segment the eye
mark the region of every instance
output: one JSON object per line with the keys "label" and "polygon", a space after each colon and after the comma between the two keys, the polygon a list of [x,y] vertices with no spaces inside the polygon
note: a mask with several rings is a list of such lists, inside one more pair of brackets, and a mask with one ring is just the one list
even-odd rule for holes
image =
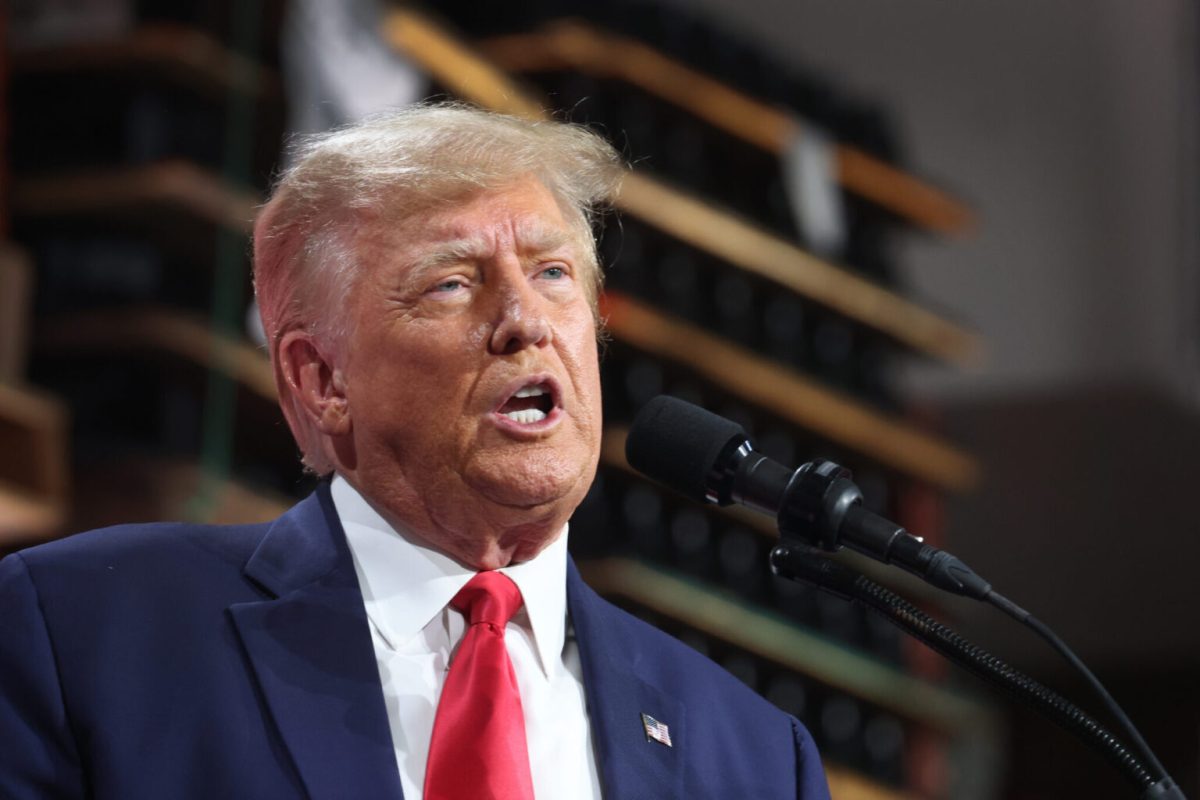
{"label": "eye", "polygon": [[540,276],[553,280],[559,280],[567,277],[568,274],[565,268],[561,266],[549,266],[540,273]]}
{"label": "eye", "polygon": [[434,293],[450,293],[465,286],[464,280],[457,278],[450,278],[442,281],[434,285],[430,291]]}

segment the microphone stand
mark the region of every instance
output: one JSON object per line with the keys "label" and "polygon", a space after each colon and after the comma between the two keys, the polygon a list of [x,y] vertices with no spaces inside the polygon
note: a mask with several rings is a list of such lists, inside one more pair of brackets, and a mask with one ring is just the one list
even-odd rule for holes
{"label": "microphone stand", "polygon": [[1033,708],[1095,750],[1135,787],[1141,800],[1186,800],[1182,792],[1156,760],[1150,766],[1111,732],[1068,700],[961,636],[948,626],[938,622],[898,595],[850,568],[823,556],[816,549],[802,544],[789,543],[776,546],[769,557],[773,574],[794,581],[811,583],[843,599],[858,602],[875,611],[946,658]]}
{"label": "microphone stand", "polygon": [[[1130,780],[1145,800],[1186,800],[1132,723],[1091,672],[1048,627],[1000,594],[955,556],[926,544],[894,523],[866,509],[848,470],[821,458],[792,470],[755,451],[741,426],[676,398],[661,396],[646,404],[631,427],[626,444],[627,461],[638,471],[691,497],[722,506],[737,503],[775,517],[784,543],[771,554],[772,569],[785,577],[810,581],[827,590],[871,607],[945,656],[1028,703],[1095,748]],[[1034,630],[1081,671],[1127,736],[1132,748],[1072,704],[925,615],[898,596],[857,573],[818,555],[815,546],[832,553],[846,546],[883,563],[899,566],[944,590],[990,603]]]}

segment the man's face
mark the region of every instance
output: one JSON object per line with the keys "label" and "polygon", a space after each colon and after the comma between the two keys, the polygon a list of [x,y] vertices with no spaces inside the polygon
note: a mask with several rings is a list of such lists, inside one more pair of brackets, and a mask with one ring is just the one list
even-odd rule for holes
{"label": "man's face", "polygon": [[[596,470],[601,430],[600,395],[595,324],[588,301],[589,267],[574,233],[549,190],[531,177],[503,189],[479,192],[460,203],[395,228],[380,219],[356,235],[361,274],[348,303],[352,331],[343,350],[343,381],[351,423],[348,477],[376,506],[440,548],[476,566],[493,566],[492,561],[525,560],[550,541],[584,496]],[[469,554],[477,546],[491,553],[488,557]]]}

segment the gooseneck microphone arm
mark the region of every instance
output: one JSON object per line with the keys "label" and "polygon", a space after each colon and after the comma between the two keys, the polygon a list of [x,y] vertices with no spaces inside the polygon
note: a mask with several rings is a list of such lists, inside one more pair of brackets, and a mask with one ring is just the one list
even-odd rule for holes
{"label": "gooseneck microphone arm", "polygon": [[739,425],[679,399],[660,395],[646,405],[631,426],[626,445],[627,461],[639,472],[695,500],[723,505],[741,504],[775,517],[783,541],[832,553],[845,546],[874,559],[903,568],[943,590],[988,602],[1034,630],[1080,671],[1141,754],[1146,774],[1153,776],[1144,798],[1184,798],[1126,714],[1090,671],[1051,630],[995,590],[955,556],[928,545],[902,527],[862,507],[862,495],[847,470],[830,461],[816,460],[793,470],[756,452]]}
{"label": "gooseneck microphone arm", "polygon": [[1183,799],[1183,795],[1170,777],[1163,772],[1159,778],[1154,766],[1146,763],[1106,728],[1065,698],[964,638],[948,626],[938,622],[896,594],[846,566],[824,557],[805,545],[782,544],[771,551],[770,562],[772,572],[780,577],[813,584],[837,596],[865,605],[948,659],[1038,711],[1091,746],[1139,791],[1143,800]]}

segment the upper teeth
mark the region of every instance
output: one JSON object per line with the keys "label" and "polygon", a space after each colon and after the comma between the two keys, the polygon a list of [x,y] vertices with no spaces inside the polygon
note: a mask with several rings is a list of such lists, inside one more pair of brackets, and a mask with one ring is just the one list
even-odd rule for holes
{"label": "upper teeth", "polygon": [[533,386],[527,386],[520,389],[513,395],[518,398],[523,398],[540,396],[546,394],[546,390],[541,385],[537,385]]}

